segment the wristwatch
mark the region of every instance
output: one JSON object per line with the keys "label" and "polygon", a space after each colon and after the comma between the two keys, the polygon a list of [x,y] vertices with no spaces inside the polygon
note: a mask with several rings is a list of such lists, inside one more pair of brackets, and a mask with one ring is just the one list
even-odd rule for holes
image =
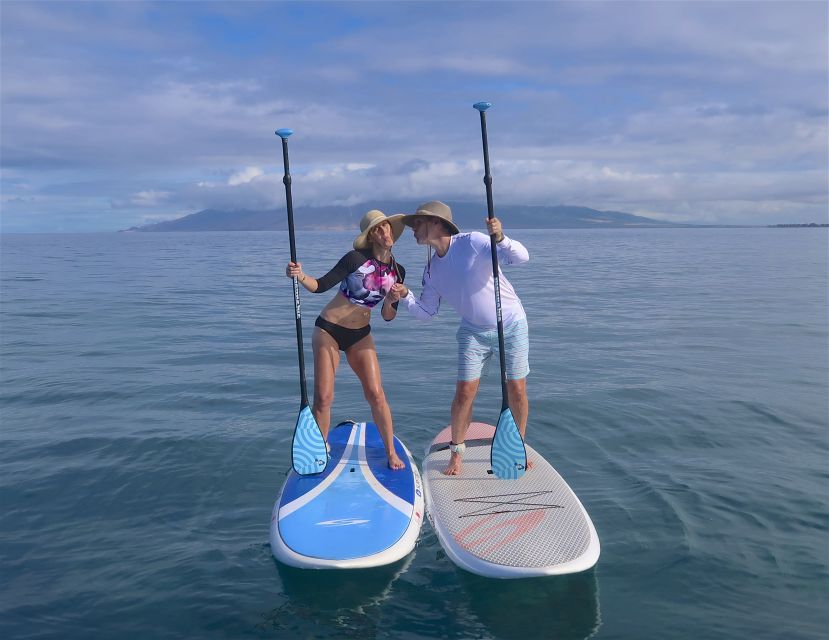
{"label": "wristwatch", "polygon": [[456,454],[460,457],[463,457],[466,447],[464,442],[457,444],[450,442],[449,448],[451,452]]}

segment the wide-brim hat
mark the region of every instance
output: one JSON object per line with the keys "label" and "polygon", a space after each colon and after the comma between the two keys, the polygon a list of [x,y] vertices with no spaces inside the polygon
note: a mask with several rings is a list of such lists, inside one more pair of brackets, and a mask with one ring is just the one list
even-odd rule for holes
{"label": "wide-brim hat", "polygon": [[452,235],[459,233],[458,227],[454,224],[450,207],[444,203],[439,201],[430,201],[417,206],[416,213],[403,216],[403,223],[407,226],[411,227],[414,220],[419,217],[430,217],[439,219],[443,221],[449,229]]}
{"label": "wide-brim hat", "polygon": [[360,227],[361,233],[355,239],[353,243],[354,249],[366,249],[369,245],[368,236],[371,230],[379,224],[386,222],[390,224],[395,242],[399,239],[404,229],[403,218],[405,214],[397,214],[390,216],[386,216],[382,211],[374,209],[367,212],[362,218],[360,222]]}

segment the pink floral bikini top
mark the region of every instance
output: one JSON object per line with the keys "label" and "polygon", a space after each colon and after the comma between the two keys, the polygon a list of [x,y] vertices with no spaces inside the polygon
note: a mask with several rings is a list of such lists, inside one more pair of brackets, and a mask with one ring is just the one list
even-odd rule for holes
{"label": "pink floral bikini top", "polygon": [[405,269],[392,257],[388,264],[376,259],[370,251],[353,250],[343,256],[337,264],[326,274],[318,279],[318,286],[316,293],[327,291],[339,282],[339,290],[350,302],[372,308],[384,299],[394,283],[404,281]]}

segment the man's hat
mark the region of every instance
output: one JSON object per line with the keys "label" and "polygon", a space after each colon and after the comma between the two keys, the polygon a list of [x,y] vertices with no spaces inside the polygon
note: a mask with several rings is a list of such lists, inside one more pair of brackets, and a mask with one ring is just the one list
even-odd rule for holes
{"label": "man's hat", "polygon": [[444,203],[439,201],[430,201],[420,205],[414,214],[405,215],[402,219],[404,224],[411,227],[414,220],[418,217],[427,217],[436,218],[442,220],[450,231],[451,236],[460,232],[458,227],[454,224],[450,207]]}

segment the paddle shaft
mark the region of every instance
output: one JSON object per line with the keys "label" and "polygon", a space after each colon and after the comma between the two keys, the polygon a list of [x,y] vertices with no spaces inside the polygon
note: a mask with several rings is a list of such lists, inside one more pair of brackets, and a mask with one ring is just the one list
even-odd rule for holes
{"label": "paddle shaft", "polygon": [[[498,260],[495,235],[491,234],[490,239],[496,309],[500,363],[502,395],[502,411],[508,407],[505,360],[505,345],[501,303]],[[483,180],[486,188],[488,219],[494,218],[494,211],[492,189],[492,180],[490,168],[485,108],[479,109],[481,128],[485,173]]]}
{"label": "paddle shaft", "polygon": [[[293,277],[294,303],[300,380],[301,400],[301,407],[307,406],[308,402],[301,319],[301,309],[298,277]],[[281,136],[284,168],[283,184],[285,185],[287,215],[291,261],[297,263],[291,187],[291,177],[290,173],[287,135]]]}

